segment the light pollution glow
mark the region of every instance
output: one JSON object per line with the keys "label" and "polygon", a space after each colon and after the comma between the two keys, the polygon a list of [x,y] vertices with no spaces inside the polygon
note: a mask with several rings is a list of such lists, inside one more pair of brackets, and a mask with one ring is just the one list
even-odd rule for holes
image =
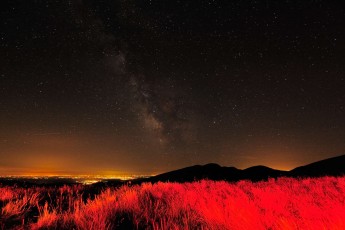
{"label": "light pollution glow", "polygon": [[[87,176],[105,178],[129,178],[141,176],[155,175],[169,171],[197,164],[217,163],[222,166],[232,166],[242,169],[257,165],[264,165],[275,169],[286,170],[327,158],[323,153],[333,153],[337,155],[345,150],[340,148],[328,148],[321,139],[314,142],[319,144],[315,147],[311,147],[301,142],[284,141],[261,137],[246,143],[239,144],[235,140],[231,142],[224,142],[215,146],[211,146],[209,152],[214,148],[219,152],[218,156],[210,154],[207,158],[198,158],[198,154],[194,161],[177,161],[178,157],[171,156],[176,162],[170,165],[157,163],[162,150],[157,147],[156,155],[150,156],[145,148],[133,148],[130,141],[126,142],[124,137],[116,138],[105,137],[101,140],[88,136],[83,137],[70,135],[66,136],[56,135],[39,136],[35,135],[18,135],[11,138],[13,142],[0,143],[1,150],[0,175],[5,176]],[[234,151],[238,154],[227,154]]]}

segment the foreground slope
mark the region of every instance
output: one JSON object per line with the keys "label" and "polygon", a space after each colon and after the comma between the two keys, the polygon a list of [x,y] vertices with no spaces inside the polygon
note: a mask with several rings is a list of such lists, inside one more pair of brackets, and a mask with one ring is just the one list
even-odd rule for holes
{"label": "foreground slope", "polygon": [[264,230],[269,229],[275,230],[298,229],[308,230],[335,229],[345,229],[345,177],[323,177],[302,179],[286,178],[272,179],[255,183],[248,181],[242,181],[235,183],[205,180],[189,183],[144,183],[140,185],[128,186],[123,186],[119,188],[107,188],[94,197],[83,196],[88,190],[88,186],[69,186],[50,188],[38,187],[25,189],[16,187],[0,187],[0,229],[75,229],[86,230],[93,229],[98,230],[109,229],[202,229],[206,230],[225,229],[239,230],[246,229]]}

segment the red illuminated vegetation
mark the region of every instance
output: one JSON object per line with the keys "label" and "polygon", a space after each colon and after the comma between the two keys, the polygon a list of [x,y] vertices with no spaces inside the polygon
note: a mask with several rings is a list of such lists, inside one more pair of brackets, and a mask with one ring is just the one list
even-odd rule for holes
{"label": "red illuminated vegetation", "polygon": [[65,186],[57,188],[39,187],[23,188],[4,186],[0,187],[0,205],[1,209],[0,224],[0,229],[129,229],[272,229],[345,229],[345,177],[324,177],[312,179],[300,179],[284,178],[254,183],[247,181],[242,181],[235,183],[209,181],[205,180],[191,183],[145,183],[141,185],[125,186],[117,188],[105,188],[99,193],[95,195],[90,192],[90,187],[82,186]]}

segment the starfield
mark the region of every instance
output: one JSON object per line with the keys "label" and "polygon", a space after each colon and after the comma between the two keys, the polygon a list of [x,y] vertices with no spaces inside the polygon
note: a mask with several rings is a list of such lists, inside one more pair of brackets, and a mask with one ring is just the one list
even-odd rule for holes
{"label": "starfield", "polygon": [[144,183],[140,185],[126,185],[116,188],[106,188],[96,194],[91,194],[86,186],[39,187],[23,188],[4,186],[0,188],[1,215],[0,222],[1,229],[141,229],[268,229],[276,230],[297,229],[315,230],[320,229],[345,229],[345,177],[321,177],[312,179],[308,178],[303,179],[281,178],[258,182],[242,181],[235,183],[205,180],[189,183]]}

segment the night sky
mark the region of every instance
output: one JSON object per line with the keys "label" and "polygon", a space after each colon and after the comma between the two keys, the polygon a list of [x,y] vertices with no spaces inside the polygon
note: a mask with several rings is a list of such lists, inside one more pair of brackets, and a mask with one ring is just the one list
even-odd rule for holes
{"label": "night sky", "polygon": [[3,0],[0,4],[0,175],[25,174],[98,174],[107,175],[154,174],[192,165],[214,162],[224,166],[244,168],[256,165],[264,165],[279,169],[289,169],[304,164],[345,153],[345,8],[341,1],[311,0],[224,1],[98,0],[38,1]]}

